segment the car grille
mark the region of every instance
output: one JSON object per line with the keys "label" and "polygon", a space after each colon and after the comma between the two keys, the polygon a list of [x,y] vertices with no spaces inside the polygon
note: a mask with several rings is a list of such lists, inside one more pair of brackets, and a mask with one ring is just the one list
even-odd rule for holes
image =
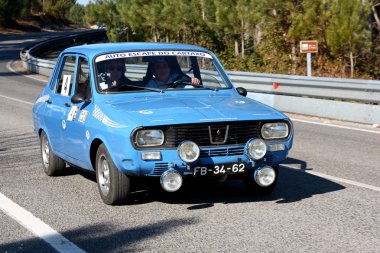
{"label": "car grille", "polygon": [[210,157],[223,156],[228,156],[243,155],[244,153],[244,147],[235,147],[231,148],[227,148],[211,149],[202,149],[200,153],[200,158]]}
{"label": "car grille", "polygon": [[194,141],[199,147],[210,147],[230,145],[245,145],[248,140],[254,137],[259,137],[259,122],[255,121],[247,121],[245,122],[210,123],[204,124],[178,125],[170,126],[163,130],[166,138],[163,148],[176,148],[182,141],[187,140]]}
{"label": "car grille", "polygon": [[151,176],[159,176],[165,171],[169,169],[169,167],[168,163],[155,163],[155,166],[153,170],[150,174],[147,175]]}

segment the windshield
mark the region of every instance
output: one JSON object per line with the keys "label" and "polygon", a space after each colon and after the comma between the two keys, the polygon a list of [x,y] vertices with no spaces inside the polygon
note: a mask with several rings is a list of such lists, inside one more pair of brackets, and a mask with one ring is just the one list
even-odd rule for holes
{"label": "windshield", "polygon": [[143,91],[145,90],[162,92],[163,90],[184,89],[215,89],[230,88],[219,73],[211,55],[203,52],[187,51],[139,51],[137,52],[126,52],[102,55],[97,57],[95,61],[97,74],[97,84],[99,92],[116,92]]}

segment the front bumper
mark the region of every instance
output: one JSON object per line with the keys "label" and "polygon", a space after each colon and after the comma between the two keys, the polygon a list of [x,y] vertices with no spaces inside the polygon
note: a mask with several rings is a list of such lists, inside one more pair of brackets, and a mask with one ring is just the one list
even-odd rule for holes
{"label": "front bumper", "polygon": [[[201,148],[201,154],[197,161],[187,164],[179,158],[178,151],[173,149],[167,150],[151,150],[137,151],[137,157],[140,158],[139,161],[134,162],[134,167],[129,166],[130,161],[126,160],[127,162],[123,163],[124,170],[129,174],[134,175],[154,177],[160,177],[166,170],[173,169],[177,171],[182,175],[188,175],[193,173],[192,168],[197,166],[218,165],[234,163],[245,163],[247,170],[252,170],[264,165],[274,166],[285,160],[288,152],[288,149],[285,144],[285,150],[272,152],[268,151],[262,159],[253,161],[245,153],[245,146],[234,146],[211,148]],[[150,151],[161,152],[161,160],[150,160],[146,161],[141,159],[143,152],[148,152]],[[133,167],[133,171],[129,170]]]}

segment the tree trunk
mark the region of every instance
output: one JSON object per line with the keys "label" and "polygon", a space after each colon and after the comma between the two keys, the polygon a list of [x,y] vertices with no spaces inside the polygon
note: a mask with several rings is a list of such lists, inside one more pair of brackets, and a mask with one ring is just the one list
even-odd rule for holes
{"label": "tree trunk", "polygon": [[160,34],[156,29],[156,34],[157,42],[161,42]]}
{"label": "tree trunk", "polygon": [[378,15],[377,14],[376,9],[374,5],[371,6],[371,7],[375,20],[377,27],[377,28],[380,32],[380,19]]}
{"label": "tree trunk", "polygon": [[296,75],[296,66],[297,68],[296,63],[296,46],[294,42],[291,45],[291,54],[292,70],[292,75]]}
{"label": "tree trunk", "polygon": [[241,37],[241,57],[244,58],[245,54],[245,48],[244,50],[245,45],[244,34],[244,32]]}
{"label": "tree trunk", "polygon": [[241,36],[241,57],[244,58],[245,54],[245,35],[244,26],[244,22],[245,21],[241,20],[241,27],[242,31]]}
{"label": "tree trunk", "polygon": [[354,76],[354,64],[353,53],[354,52],[350,51],[350,64],[351,70],[350,77],[353,78]]}
{"label": "tree trunk", "polygon": [[254,45],[259,45],[262,39],[262,29],[261,25],[256,25],[254,35]]}
{"label": "tree trunk", "polygon": [[237,39],[234,40],[235,50],[235,56],[238,56],[239,54],[239,45],[237,44],[239,44]]}
{"label": "tree trunk", "polygon": [[154,28],[152,28],[151,31],[153,37],[153,41],[156,42],[157,42],[157,40],[156,33]]}

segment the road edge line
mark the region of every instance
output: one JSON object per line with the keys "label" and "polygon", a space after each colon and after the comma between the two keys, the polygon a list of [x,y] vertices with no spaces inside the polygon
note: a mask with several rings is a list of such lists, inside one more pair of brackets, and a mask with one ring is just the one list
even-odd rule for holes
{"label": "road edge line", "polygon": [[322,178],[338,182],[348,184],[355,186],[372,190],[380,192],[380,187],[378,187],[362,183],[346,179],[333,176],[313,171],[307,170],[309,171],[302,170],[298,168],[288,165],[284,164],[280,164],[280,166],[296,171],[301,172],[308,174],[314,175]]}
{"label": "road edge line", "polygon": [[29,105],[34,105],[34,103],[29,102],[15,98],[6,96],[0,94],[0,97],[10,100],[22,103]]}
{"label": "road edge line", "polygon": [[44,241],[56,250],[61,253],[85,253],[85,251],[80,248],[56,231],[49,226],[40,219],[34,216],[33,214],[17,204],[7,197],[4,194],[0,193],[0,208],[6,215],[10,217],[16,221],[22,226]]}
{"label": "road edge line", "polygon": [[310,121],[306,120],[298,119],[291,117],[291,120],[297,122],[307,123],[312,124],[326,126],[332,127],[345,129],[350,130],[354,130],[364,132],[366,132],[380,134],[380,131],[371,130],[363,129],[352,127],[343,126],[327,123],[318,122]]}
{"label": "road edge line", "polygon": [[14,58],[16,59],[11,60],[6,64],[6,68],[12,72],[18,75],[19,75],[35,80],[45,83],[47,83],[47,81],[33,77],[26,75],[20,73],[15,70],[11,67],[11,65],[14,61],[18,59],[19,58]]}

